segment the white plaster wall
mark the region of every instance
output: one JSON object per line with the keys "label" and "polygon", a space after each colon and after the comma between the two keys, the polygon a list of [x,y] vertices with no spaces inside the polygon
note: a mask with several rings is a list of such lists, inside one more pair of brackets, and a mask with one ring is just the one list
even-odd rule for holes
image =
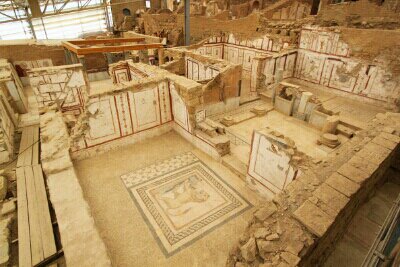
{"label": "white plaster wall", "polygon": [[264,80],[265,85],[269,85],[275,82],[274,79],[276,73],[279,69],[283,70],[283,74],[282,77],[283,79],[293,77],[295,70],[297,54],[297,52],[293,51],[285,53],[273,57],[265,59],[264,67],[262,72],[265,76],[265,82]]}
{"label": "white plaster wall", "polygon": [[299,50],[298,55],[295,73],[294,77],[331,88],[376,100],[385,102],[392,103],[399,97],[400,93],[397,85],[392,79],[388,79],[390,76],[382,67],[373,65],[350,58],[334,56],[305,50]]}
{"label": "white plaster wall", "polygon": [[170,84],[170,89],[172,105],[172,112],[174,120],[174,121],[186,131],[191,132],[191,129],[189,121],[189,117],[187,109],[185,104],[183,100],[179,95],[177,92],[173,83]]}
{"label": "white plaster wall", "polygon": [[7,110],[3,102],[1,100],[0,103],[0,132],[2,136],[0,143],[0,163],[8,162],[12,159],[13,155],[14,132],[14,126],[12,121],[7,112]]}
{"label": "white plaster wall", "polygon": [[83,111],[84,101],[84,95],[87,89],[86,81],[81,67],[72,67],[68,65],[52,68],[45,68],[33,69],[29,71],[29,75],[30,83],[38,103],[39,107],[44,107],[52,104],[56,102],[60,104],[62,111],[78,115]]}
{"label": "white plaster wall", "polygon": [[[279,141],[271,141],[272,139],[261,132],[254,131],[253,136],[253,141],[251,149],[247,180],[255,179],[256,184],[253,188],[260,192],[269,195],[278,193],[286,187],[294,178],[296,173],[292,166],[289,163],[291,158],[288,154],[284,152],[283,145],[279,145]],[[250,185],[254,185],[254,183],[250,183]]]}
{"label": "white plaster wall", "polygon": [[211,65],[207,65],[200,61],[194,59],[190,57],[185,57],[185,67],[186,77],[189,79],[197,81],[206,80],[212,79],[213,78],[219,74],[220,72],[218,68]]}
{"label": "white plaster wall", "polygon": [[159,126],[172,120],[172,116],[169,89],[169,82],[166,80],[155,84],[149,85],[141,91],[136,92],[126,91],[114,94],[91,97],[87,105],[88,112],[90,113],[88,120],[89,127],[84,136],[80,139],[75,141],[72,147],[73,152],[97,146],[148,130]]}

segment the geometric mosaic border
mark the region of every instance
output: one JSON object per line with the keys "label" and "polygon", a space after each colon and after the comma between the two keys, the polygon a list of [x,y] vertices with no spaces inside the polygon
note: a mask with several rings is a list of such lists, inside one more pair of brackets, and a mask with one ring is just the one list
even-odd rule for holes
{"label": "geometric mosaic border", "polygon": [[[187,152],[163,161],[121,176],[121,179],[125,185],[132,199],[152,233],[162,251],[166,257],[169,257],[203,237],[210,232],[223,224],[241,214],[253,206],[248,201],[191,152]],[[180,177],[191,172],[195,172],[201,174],[211,186],[227,199],[226,205],[222,208],[214,211],[195,222],[183,230],[178,232],[172,231],[161,215],[155,204],[146,192],[150,189],[168,182],[176,177]]]}

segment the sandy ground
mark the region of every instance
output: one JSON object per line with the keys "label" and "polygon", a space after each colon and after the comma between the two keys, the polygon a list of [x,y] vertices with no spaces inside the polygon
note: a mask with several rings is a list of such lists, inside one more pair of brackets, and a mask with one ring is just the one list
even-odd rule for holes
{"label": "sandy ground", "polygon": [[168,258],[163,254],[138,210],[134,204],[120,178],[121,175],[184,152],[191,151],[252,204],[256,204],[259,202],[254,193],[245,186],[244,182],[219,163],[195,148],[175,132],[170,132],[164,135],[89,159],[75,162],[75,167],[86,198],[89,204],[99,231],[107,247],[114,266],[224,266],[230,249],[247,225],[254,208],[249,209],[240,215],[219,226],[209,233],[189,246]]}

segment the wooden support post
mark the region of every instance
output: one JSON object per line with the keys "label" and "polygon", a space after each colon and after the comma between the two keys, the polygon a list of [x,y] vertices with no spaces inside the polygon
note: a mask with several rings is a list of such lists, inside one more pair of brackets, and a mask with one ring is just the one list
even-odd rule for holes
{"label": "wooden support post", "polygon": [[71,64],[70,53],[70,51],[68,49],[64,48],[65,64],[67,65]]}
{"label": "wooden support post", "polygon": [[163,65],[165,63],[164,60],[164,50],[163,48],[159,48],[158,51],[158,53],[159,65]]}
{"label": "wooden support post", "polygon": [[83,56],[77,56],[78,61],[81,65],[82,63],[83,69],[83,70],[87,70],[86,69],[85,57]]}
{"label": "wooden support post", "polygon": [[190,0],[185,0],[184,18],[185,43],[186,46],[190,45]]}

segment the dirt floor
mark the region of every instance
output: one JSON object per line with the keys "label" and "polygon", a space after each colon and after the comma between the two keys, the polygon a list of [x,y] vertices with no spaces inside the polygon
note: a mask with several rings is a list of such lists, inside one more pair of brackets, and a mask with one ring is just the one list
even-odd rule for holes
{"label": "dirt floor", "polygon": [[[246,200],[255,206],[259,201],[254,193],[245,187],[245,183],[223,166],[195,148],[175,132],[170,132],[164,135],[92,158],[75,162],[75,167],[86,198],[89,204],[99,231],[107,247],[114,266],[224,266],[229,250],[247,225],[254,209],[250,206],[245,210],[224,221],[203,234],[206,234],[199,238],[195,238],[187,244],[182,244],[178,251],[171,254],[166,254],[157,238],[160,234],[160,229],[151,230],[151,219],[145,219],[147,210],[140,210],[140,205],[135,204],[120,176],[142,168],[154,163],[162,169],[164,165],[159,162],[184,153],[191,152],[226,183],[237,191]],[[146,174],[147,170],[143,170],[142,177]],[[182,219],[187,220],[188,216]]]}

